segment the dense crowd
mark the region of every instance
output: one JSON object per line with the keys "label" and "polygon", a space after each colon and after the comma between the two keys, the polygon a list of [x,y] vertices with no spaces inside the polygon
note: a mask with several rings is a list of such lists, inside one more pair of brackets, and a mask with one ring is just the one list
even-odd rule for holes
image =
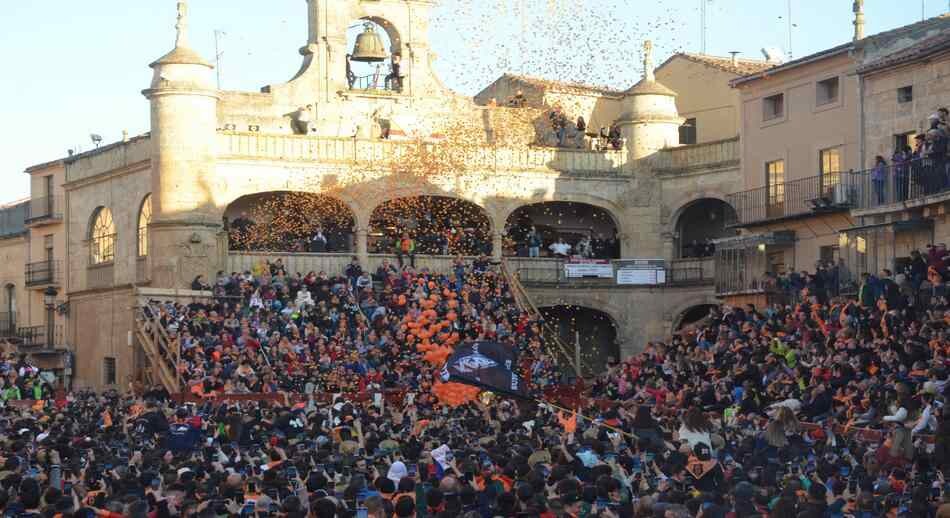
{"label": "dense crowd", "polygon": [[[300,517],[524,516],[565,517],[805,517],[950,516],[950,490],[942,477],[950,462],[950,412],[945,412],[950,348],[949,310],[942,283],[950,256],[940,247],[931,248],[924,278],[915,278],[913,267],[902,273],[917,283],[914,292],[902,291],[888,271],[864,277],[856,297],[847,297],[809,276],[788,303],[715,309],[703,321],[616,364],[586,388],[567,378],[542,338],[540,321],[516,303],[506,277],[485,258],[468,264],[459,257],[450,272],[440,273],[383,263],[374,271],[365,271],[356,259],[339,275],[289,272],[280,261],[258,264],[248,272],[220,273],[209,285],[215,301],[185,305],[156,300],[146,311],[182,346],[180,370],[195,404],[180,403],[160,388],[132,386],[126,395],[79,393],[55,397],[34,368],[11,356],[1,363],[7,404],[0,412],[3,437],[0,506],[5,515],[144,517],[250,515]],[[441,351],[433,346],[473,340],[498,341],[518,351],[518,370],[535,400],[481,397],[446,405],[438,388]],[[259,393],[277,396],[240,401],[215,396]],[[41,402],[30,407],[13,404],[31,394]],[[397,399],[364,397],[381,391],[400,394]]]}

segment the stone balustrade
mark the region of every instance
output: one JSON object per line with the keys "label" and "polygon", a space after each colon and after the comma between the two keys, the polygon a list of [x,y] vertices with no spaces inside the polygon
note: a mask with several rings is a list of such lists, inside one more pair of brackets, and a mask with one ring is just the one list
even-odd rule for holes
{"label": "stone balustrade", "polygon": [[[232,132],[219,132],[217,156],[226,159],[259,159],[351,164],[356,163],[384,165],[418,145],[414,141],[380,140]],[[553,171],[586,174],[624,174],[632,171],[632,164],[625,149],[604,151],[563,148],[528,146],[517,148],[473,145],[453,148],[452,153],[459,153],[470,167],[482,170],[515,171]],[[433,143],[427,146],[449,145]]]}
{"label": "stone balustrade", "polygon": [[699,169],[706,170],[717,168],[738,167],[740,160],[740,142],[739,137],[728,139],[691,145],[686,145],[662,150],[657,155],[656,169],[661,173],[684,173]]}

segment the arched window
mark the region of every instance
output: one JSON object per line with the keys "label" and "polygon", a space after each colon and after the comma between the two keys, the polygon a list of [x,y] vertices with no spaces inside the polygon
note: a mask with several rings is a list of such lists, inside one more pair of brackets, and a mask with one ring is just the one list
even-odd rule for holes
{"label": "arched window", "polygon": [[144,257],[148,255],[148,225],[151,223],[152,209],[151,195],[149,194],[143,200],[139,214],[138,221],[138,230],[137,253],[139,257]]}
{"label": "arched window", "polygon": [[94,265],[114,262],[115,256],[116,230],[111,212],[107,207],[101,207],[96,211],[91,228],[90,237],[90,264]]}

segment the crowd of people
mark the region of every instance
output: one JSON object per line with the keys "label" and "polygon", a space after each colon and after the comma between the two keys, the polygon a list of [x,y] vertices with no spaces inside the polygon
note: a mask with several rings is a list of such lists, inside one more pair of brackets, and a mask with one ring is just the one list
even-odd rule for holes
{"label": "crowd of people", "polygon": [[[7,516],[168,518],[173,516],[408,517],[807,517],[950,516],[950,488],[943,479],[950,462],[950,413],[943,410],[950,382],[950,311],[942,285],[950,255],[938,245],[921,258],[927,267],[914,292],[903,292],[888,271],[865,277],[856,295],[844,298],[821,273],[788,282],[797,297],[783,304],[721,308],[665,341],[648,343],[640,353],[610,365],[607,372],[583,386],[571,377],[543,336],[540,318],[517,303],[507,277],[487,259],[456,259],[450,272],[435,272],[382,262],[375,271],[365,271],[355,258],[340,274],[290,272],[280,261],[259,263],[248,272],[221,272],[208,285],[214,296],[205,303],[152,302],[145,311],[181,347],[179,370],[192,404],[170,396],[164,388],[132,384],[126,394],[54,393],[37,370],[11,354],[0,361],[5,405],[0,409],[0,509]],[[531,399],[475,396],[449,403],[440,390],[444,344],[497,341],[517,351],[517,366]],[[912,283],[919,264],[906,271]]]}
{"label": "crowd of people", "polygon": [[919,196],[937,193],[950,187],[950,171],[947,166],[948,142],[950,138],[950,115],[947,108],[942,108],[928,117],[927,130],[914,136],[913,145],[902,141],[896,145],[889,164],[887,159],[881,155],[876,156],[873,167],[868,175],[870,182],[870,202],[877,205],[898,202]]}

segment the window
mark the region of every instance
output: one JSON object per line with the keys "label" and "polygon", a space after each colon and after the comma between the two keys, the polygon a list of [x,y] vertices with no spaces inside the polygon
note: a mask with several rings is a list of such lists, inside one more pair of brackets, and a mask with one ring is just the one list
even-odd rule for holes
{"label": "window", "polygon": [[902,150],[906,148],[913,150],[915,145],[916,132],[909,132],[907,133],[894,135],[894,151]]}
{"label": "window", "polygon": [[778,160],[766,163],[766,182],[769,201],[769,205],[779,204],[784,202],[785,177],[784,164],[784,160]]}
{"label": "window", "polygon": [[683,125],[679,126],[679,144],[683,145],[696,144],[697,142],[697,133],[696,118],[688,118]]}
{"label": "window", "polygon": [[104,357],[103,360],[103,385],[116,385],[116,359],[113,357]]}
{"label": "window", "polygon": [[53,180],[53,175],[43,176],[44,186],[44,196],[50,197],[54,195]]}
{"label": "window", "polygon": [[95,214],[90,234],[90,264],[95,265],[113,262],[115,257],[115,250],[116,232],[111,211],[105,207],[100,207]]}
{"label": "window", "polygon": [[826,264],[832,264],[836,263],[839,256],[839,245],[829,245],[827,246],[821,246],[819,249],[819,260]]}
{"label": "window", "polygon": [[827,187],[837,185],[840,179],[841,165],[841,149],[838,147],[821,150],[819,153],[819,159],[820,173],[822,180],[822,186]]}
{"label": "window", "polygon": [[3,312],[5,313],[0,320],[0,334],[13,334],[16,329],[16,289],[14,284],[7,284],[4,289],[4,305]]}
{"label": "window", "polygon": [[53,247],[54,239],[54,235],[44,235],[44,245],[46,260],[47,262],[52,263],[54,259]]}
{"label": "window", "polygon": [[780,118],[784,115],[784,94],[776,94],[763,99],[763,121],[767,121]]}
{"label": "window", "polygon": [[898,103],[907,103],[913,101],[913,86],[906,86],[897,89]]}
{"label": "window", "polygon": [[833,77],[816,83],[816,105],[819,106],[835,102],[838,100],[839,90],[839,81],[838,77]]}
{"label": "window", "polygon": [[138,223],[138,230],[137,253],[139,257],[144,257],[148,255],[148,225],[150,224],[152,211],[151,196],[149,193],[143,200],[139,214]]}

